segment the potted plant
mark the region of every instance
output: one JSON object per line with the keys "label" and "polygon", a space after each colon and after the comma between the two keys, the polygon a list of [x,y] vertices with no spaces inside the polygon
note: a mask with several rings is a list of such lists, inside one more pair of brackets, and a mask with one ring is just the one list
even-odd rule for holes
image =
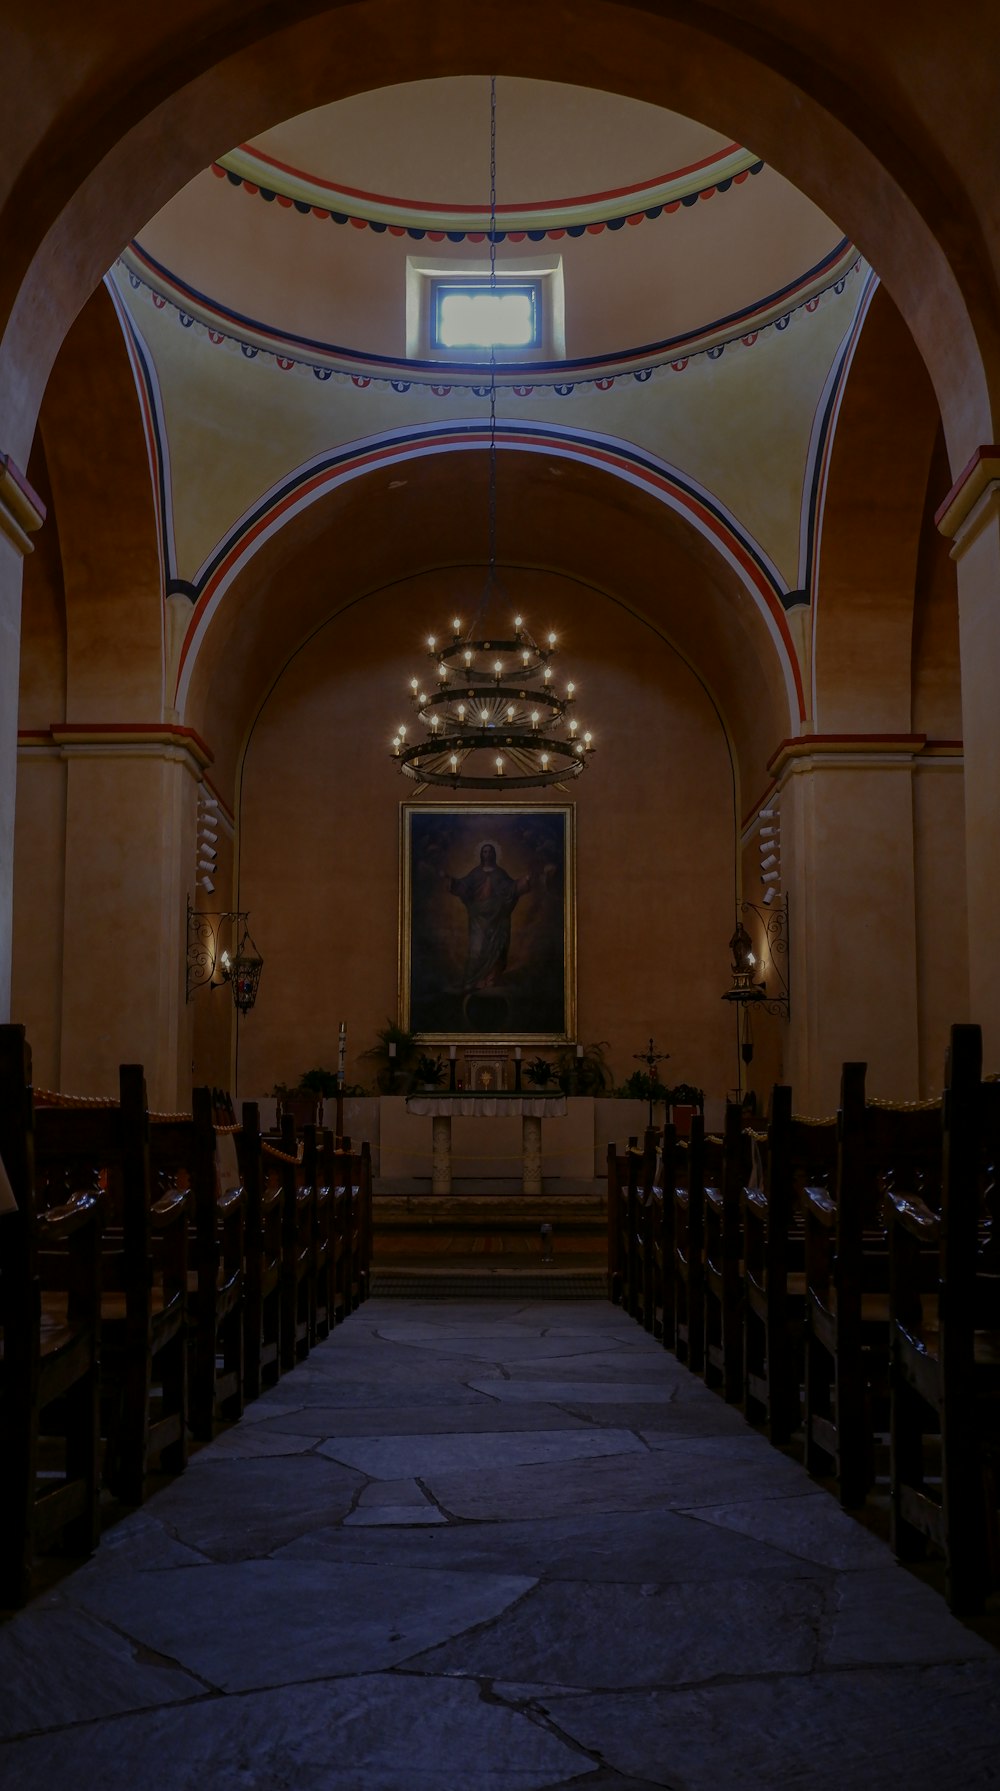
{"label": "potted plant", "polygon": [[540,1089],[549,1085],[554,1079],[553,1067],[550,1062],[539,1055],[533,1059],[525,1061],[522,1066],[523,1078],[531,1087]]}
{"label": "potted plant", "polygon": [[299,1083],[292,1085],[282,1082],[273,1084],[271,1092],[277,1101],[277,1117],[279,1125],[284,1115],[290,1115],[296,1127],[318,1123],[321,1098],[320,1092],[315,1088],[308,1088]]}
{"label": "potted plant", "polygon": [[[377,1043],[363,1054],[365,1058],[374,1061],[378,1066],[376,1073],[376,1086],[379,1093],[393,1092],[399,1094],[409,1092],[414,1080],[417,1059],[420,1054],[419,1035],[387,1019],[385,1026],[376,1031]],[[390,1044],[396,1048],[390,1056]]]}
{"label": "potted plant", "polygon": [[669,1091],[658,1077],[645,1070],[635,1070],[614,1093],[616,1098],[640,1100],[646,1102],[663,1102],[669,1099]]}
{"label": "potted plant", "polygon": [[612,1079],[605,1053],[609,1046],[608,1040],[585,1045],[582,1054],[578,1055],[577,1046],[572,1044],[561,1048],[557,1054],[556,1073],[560,1088],[567,1094],[595,1096],[603,1093],[610,1084]]}
{"label": "potted plant", "polygon": [[337,1091],[337,1072],[323,1068],[315,1068],[304,1073],[300,1078],[299,1087],[300,1092],[314,1092],[325,1099],[334,1096]]}
{"label": "potted plant", "polygon": [[422,1052],[417,1058],[415,1070],[415,1078],[418,1086],[428,1092],[434,1092],[440,1087],[445,1075],[445,1066],[441,1058]]}

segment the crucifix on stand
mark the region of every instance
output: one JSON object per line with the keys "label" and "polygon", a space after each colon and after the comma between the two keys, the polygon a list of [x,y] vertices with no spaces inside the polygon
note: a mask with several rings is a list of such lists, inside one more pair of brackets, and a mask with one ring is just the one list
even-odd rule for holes
{"label": "crucifix on stand", "polygon": [[649,1038],[647,1052],[633,1054],[634,1059],[647,1065],[649,1080],[648,1107],[649,1105],[648,1123],[649,1129],[653,1128],[653,1107],[654,1101],[653,1092],[656,1082],[656,1067],[660,1061],[667,1061],[671,1054],[659,1051],[655,1048],[653,1038]]}

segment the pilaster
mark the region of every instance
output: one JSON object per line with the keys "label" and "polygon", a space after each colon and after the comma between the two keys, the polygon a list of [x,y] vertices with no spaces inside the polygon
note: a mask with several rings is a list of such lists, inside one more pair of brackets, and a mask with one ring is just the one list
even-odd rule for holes
{"label": "pilaster", "polygon": [[14,824],[16,793],[22,558],[33,550],[30,535],[42,526],[46,508],[8,455],[0,451],[0,1020],[9,1019],[13,920]]}

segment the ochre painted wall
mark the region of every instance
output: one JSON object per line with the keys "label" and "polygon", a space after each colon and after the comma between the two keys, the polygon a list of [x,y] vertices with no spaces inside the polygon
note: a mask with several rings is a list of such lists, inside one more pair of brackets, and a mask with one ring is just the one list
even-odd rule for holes
{"label": "ochre painted wall", "polygon": [[[567,580],[553,581],[551,603],[542,608],[543,574],[509,581],[510,600],[572,639],[561,673],[579,683],[581,721],[593,726],[599,747],[591,767],[570,793],[577,811],[578,1031],[583,1040],[607,1040],[616,1079],[624,1079],[650,1034],[671,1054],[667,1073],[720,1094],[736,1080],[731,1028],[723,1002],[734,871],[733,789],[726,740],[704,691],[665,641],[641,622]],[[421,664],[416,644],[437,621],[424,584],[417,602],[409,585],[358,605],[321,630],[290,662],[256,723],[246,756],[242,790],[240,898],[265,961],[257,1007],[240,1028],[239,1088],[256,1094],[315,1065],[335,1062],[337,1022],[348,1021],[348,1078],[371,1081],[371,1066],[357,1060],[382,1023],[397,1012],[399,804],[408,791],[388,757],[390,732],[406,715],[407,677]],[[438,586],[442,621],[462,593],[459,574],[444,574]]]}

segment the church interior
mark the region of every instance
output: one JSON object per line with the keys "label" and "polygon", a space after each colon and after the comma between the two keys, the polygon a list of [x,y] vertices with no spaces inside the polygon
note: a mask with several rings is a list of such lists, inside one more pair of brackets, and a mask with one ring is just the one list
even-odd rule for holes
{"label": "church interior", "polygon": [[[790,0],[573,0],[573,4],[182,0],[167,15],[50,0],[43,19],[0,16],[0,1445],[0,1520],[21,1551],[0,1579],[1,1782],[129,1783],[156,1749],[167,1785],[479,1788],[996,1785],[1000,1294],[993,1244],[1000,998],[995,899],[1000,856],[1000,291],[1000,23],[986,0],[813,10]],[[114,1201],[145,1177],[144,1332],[124,1286],[97,1293],[87,1359],[44,1405],[45,1348],[80,1354],[84,1207],[97,1254],[129,1229]],[[44,1450],[62,1437],[54,1556],[30,1540]],[[188,1238],[171,1332],[168,1204],[188,1191]],[[129,1351],[147,1358],[138,1466],[129,1464]],[[70,1492],[87,1481],[91,1511],[66,1547]],[[515,323],[466,321],[502,296]]]}

